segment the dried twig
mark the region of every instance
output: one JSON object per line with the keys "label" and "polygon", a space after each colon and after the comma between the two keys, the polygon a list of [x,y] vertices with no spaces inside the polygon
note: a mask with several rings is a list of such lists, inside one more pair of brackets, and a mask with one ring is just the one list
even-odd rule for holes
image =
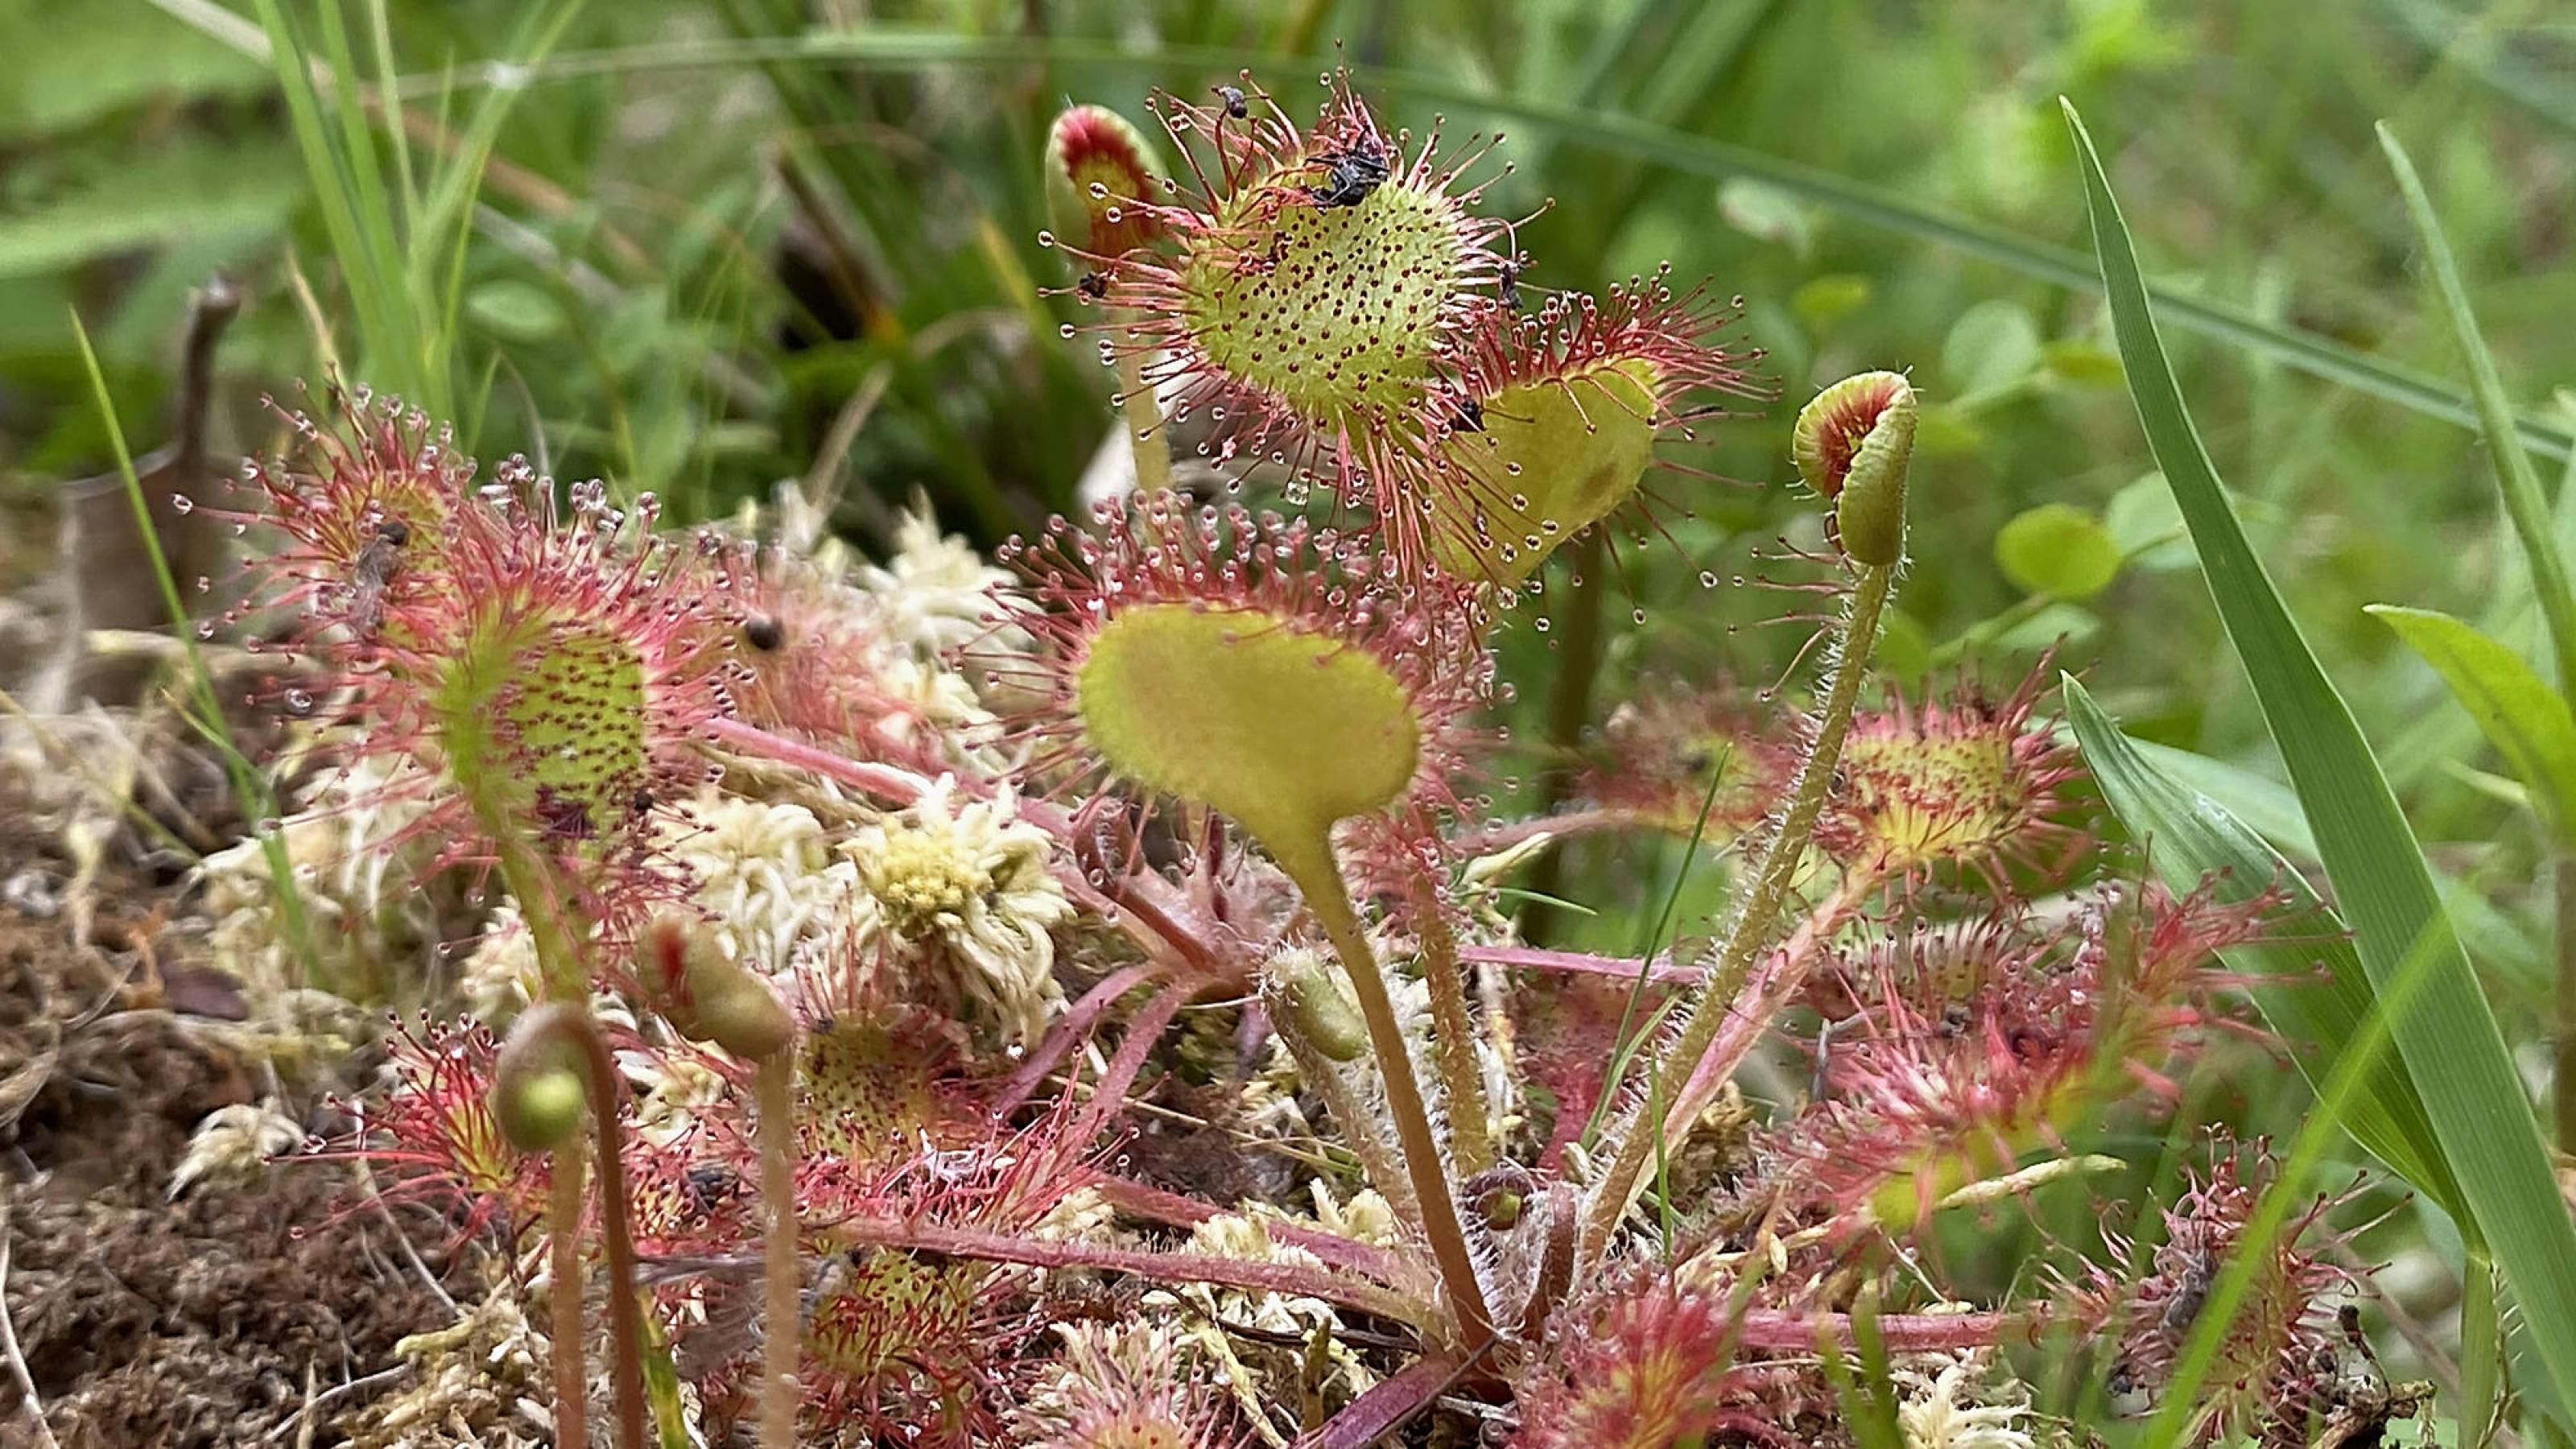
{"label": "dried twig", "polygon": [[48,1449],[59,1449],[59,1444],[49,1426],[15,1332],[13,1317],[8,1307],[6,1293],[12,1238],[11,1204],[5,1193],[0,1193],[0,1350],[4,1350],[9,1367],[20,1392],[24,1409],[35,1425],[40,1442]]}
{"label": "dried twig", "polygon": [[264,1434],[261,1443],[273,1443],[279,1441],[324,1406],[349,1394],[385,1384],[413,1371],[413,1366],[405,1363],[355,1379],[344,1381],[309,1397],[305,1403]]}

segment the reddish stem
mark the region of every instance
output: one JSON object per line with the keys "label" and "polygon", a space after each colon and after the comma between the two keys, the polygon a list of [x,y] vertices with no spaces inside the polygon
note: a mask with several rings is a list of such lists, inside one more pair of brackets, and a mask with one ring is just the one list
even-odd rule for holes
{"label": "reddish stem", "polygon": [[911,805],[927,791],[932,782],[920,775],[893,767],[853,760],[732,718],[718,717],[707,724],[710,734],[724,743],[768,759],[802,768],[898,804]]}
{"label": "reddish stem", "polygon": [[1080,997],[1038,1042],[1002,1086],[991,1108],[997,1119],[1015,1111],[1062,1062],[1101,1015],[1126,993],[1156,975],[1155,967],[1134,964],[1111,974]]}
{"label": "reddish stem", "polygon": [[1160,989],[1130,1021],[1125,1036],[1090,1099],[1071,1126],[1071,1140],[1087,1143],[1114,1113],[1125,1105],[1126,1094],[1139,1074],[1152,1047],[1192,993],[1191,985],[1174,981]]}
{"label": "reddish stem", "polygon": [[[2029,1335],[2035,1324],[2023,1315],[1992,1312],[1952,1314],[1885,1314],[1871,1321],[1888,1353],[1923,1353],[1994,1346],[2010,1335]],[[1815,1351],[1819,1338],[1828,1335],[1845,1350],[1858,1346],[1852,1315],[1771,1310],[1747,1310],[1733,1335],[1740,1347],[1772,1352],[1803,1353]]]}
{"label": "reddish stem", "polygon": [[567,1019],[588,1063],[584,1074],[594,1123],[613,1349],[613,1375],[619,1449],[646,1449],[643,1368],[643,1323],[636,1287],[637,1276],[617,1112],[624,1081],[593,1021],[585,1014]]}
{"label": "reddish stem", "polygon": [[[1367,1243],[1281,1219],[1263,1219],[1264,1228],[1272,1240],[1306,1250],[1328,1266],[1361,1273],[1382,1282],[1395,1282],[1404,1271],[1402,1260],[1392,1252]],[[1092,1183],[1104,1202],[1133,1216],[1172,1227],[1190,1228],[1228,1213],[1222,1208],[1127,1179],[1102,1175]]]}
{"label": "reddish stem", "polygon": [[1315,1298],[1346,1308],[1417,1326],[1439,1318],[1428,1306],[1375,1282],[1325,1268],[1188,1253],[1168,1253],[1079,1242],[1034,1240],[987,1230],[944,1227],[889,1218],[856,1217],[835,1222],[829,1231],[848,1244],[943,1254],[952,1257],[1051,1269],[1086,1268],[1128,1273],[1163,1281],[1196,1282]]}
{"label": "reddish stem", "polygon": [[1296,1440],[1293,1449],[1363,1449],[1382,1440],[1433,1403],[1459,1377],[1465,1365],[1454,1355],[1433,1355],[1419,1359],[1359,1396],[1323,1425]]}
{"label": "reddish stem", "polygon": [[[1463,961],[1574,974],[1592,974],[1633,982],[1639,973],[1641,963],[1635,958],[1618,958],[1542,948],[1502,946],[1463,945],[1459,953]],[[1667,953],[1654,958],[1650,979],[1656,984],[1692,986],[1704,980],[1704,972],[1675,964]]]}

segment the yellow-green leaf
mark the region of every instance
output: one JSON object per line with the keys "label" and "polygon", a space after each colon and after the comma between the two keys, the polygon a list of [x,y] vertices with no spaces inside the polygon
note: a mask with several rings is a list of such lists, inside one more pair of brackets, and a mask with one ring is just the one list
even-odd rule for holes
{"label": "yellow-green leaf", "polygon": [[2376,604],[2366,610],[2386,623],[2440,675],[2454,696],[2532,793],[2534,805],[2563,842],[2576,822],[2576,714],[2515,652],[2457,618],[2434,611]]}

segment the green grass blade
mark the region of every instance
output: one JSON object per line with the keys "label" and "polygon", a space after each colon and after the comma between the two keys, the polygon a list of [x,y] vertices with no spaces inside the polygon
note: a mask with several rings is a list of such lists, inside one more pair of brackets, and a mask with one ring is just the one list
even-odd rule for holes
{"label": "green grass blade", "polygon": [[[2321,1095],[2325,1078],[2361,1036],[2375,999],[2373,988],[2339,918],[2323,905],[2286,860],[2217,800],[2169,770],[2121,731],[2077,680],[2067,675],[2061,685],[2067,716],[2096,784],[2132,837],[2145,843],[2151,868],[2175,891],[2191,890],[2208,878],[2222,899],[2245,900],[2270,887],[2282,893],[2297,930],[2226,953],[2230,966],[2260,983],[2250,991],[2266,1021],[2294,1049],[2292,1061]],[[2344,1126],[2357,1142],[2457,1218],[2465,1209],[2431,1120],[2401,1060],[2386,1058],[2379,1063],[2350,1107]]]}
{"label": "green grass blade", "polygon": [[2322,670],[2242,531],[2192,422],[2163,349],[2129,234],[2089,137],[2070,102],[2064,106],[2084,178],[2094,237],[2127,378],[2145,433],[2187,522],[2223,622],[2239,653],[2317,839],[2321,856],[2367,973],[2384,998],[2421,940],[2427,989],[2391,1022],[2391,1034],[2424,1099],[2470,1212],[2462,1232],[2491,1245],[2525,1316],[2537,1369],[2565,1400],[2576,1400],[2576,1229],[2550,1169],[2535,1120],[2486,997],[2454,934],[2414,836],[2353,716]]}
{"label": "green grass blade", "polygon": [[309,968],[312,960],[308,920],[282,833],[267,824],[279,811],[268,781],[240,750],[231,736],[211,672],[200,650],[188,610],[164,552],[134,461],[85,324],[75,311],[70,319],[81,360],[123,481],[133,517],[186,664],[192,702],[180,712],[220,756],[237,803],[253,823],[290,948],[299,968]]}
{"label": "green grass blade", "polygon": [[[274,66],[286,101],[289,125],[305,161],[319,209],[361,329],[364,363],[375,383],[442,412],[444,399],[425,373],[417,339],[416,316],[403,285],[399,248],[387,242],[392,213],[370,142],[353,155],[343,140],[351,131],[344,113],[337,134],[329,123],[313,76],[311,55],[278,0],[257,0],[257,12],[269,39]],[[342,106],[354,106],[354,73],[342,67]],[[337,19],[331,5],[325,5],[324,15]],[[345,36],[337,51],[346,53]],[[366,140],[362,124],[356,134]]]}
{"label": "green grass blade", "polygon": [[2373,1011],[2321,1087],[2317,1104],[2305,1119],[2275,1177],[2257,1201],[2199,1311],[2161,1395],[2159,1410],[2135,1443],[2171,1447],[2199,1441],[2184,1432],[2200,1406],[2200,1388],[2215,1367],[2258,1276],[2278,1271],[2273,1251],[2295,1208],[2307,1202],[2308,1186],[2320,1177],[2327,1149],[2345,1115],[2364,1095],[2364,1084],[2387,1053],[2392,1024],[2411,1016],[2447,950],[2447,928],[2434,918],[2425,933],[2405,951],[2379,1002],[2387,1009]]}
{"label": "green grass blade", "polygon": [[2553,531],[2550,511],[2533,465],[2522,444],[2511,403],[2477,323],[2455,261],[2414,166],[2392,130],[2383,122],[2377,130],[2470,372],[2470,388],[2507,513],[2522,544],[2534,592],[2550,632],[2561,689],[2576,689],[2576,596],[2571,596],[2568,570]]}
{"label": "green grass blade", "polygon": [[[1640,158],[1682,173],[1717,178],[1752,177],[1861,224],[1947,247],[2057,285],[2091,290],[2099,280],[2080,252],[1916,202],[1894,190],[1771,154],[1659,125],[1576,101],[1508,94],[1481,83],[1355,64],[1353,78],[1366,87],[1437,104],[1455,104],[1551,132],[1579,144]],[[1248,58],[1238,50],[1196,46],[1133,47],[1113,40],[1055,36],[971,36],[872,26],[722,42],[695,40],[563,53],[534,68],[496,64],[404,79],[402,95],[432,94],[447,84],[523,83],[650,70],[819,63],[858,69],[903,70],[938,65],[1013,67],[1034,64],[1101,68],[1176,67],[1215,75],[1237,70]],[[2177,324],[2316,377],[2460,426],[2477,426],[2475,407],[2439,379],[2302,329],[2268,322],[2252,310],[2161,284],[2149,289]],[[2534,415],[2517,421],[2527,447],[2552,458],[2576,457],[2576,431]],[[1280,57],[1311,68],[1316,56]]]}
{"label": "green grass blade", "polygon": [[2576,718],[2565,701],[2517,653],[2457,618],[2434,611],[2375,604],[2365,610],[2387,624],[2442,677],[2454,696],[2529,789],[2542,815],[2563,842],[2576,818]]}

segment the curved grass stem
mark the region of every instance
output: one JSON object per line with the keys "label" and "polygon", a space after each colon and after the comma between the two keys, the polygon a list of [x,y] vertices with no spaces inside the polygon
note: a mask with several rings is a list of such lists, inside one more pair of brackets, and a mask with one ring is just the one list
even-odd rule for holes
{"label": "curved grass stem", "polygon": [[1896,568],[1861,565],[1814,740],[1799,769],[1787,806],[1769,842],[1750,889],[1712,959],[1705,989],[1673,1044],[1656,1063],[1649,1093],[1623,1126],[1617,1151],[1589,1201],[1579,1261],[1598,1261],[1643,1186],[1645,1169],[1658,1155],[1676,1110],[1689,1096],[1688,1083],[1721,1027],[1729,1020],[1750,971],[1769,942],[1794,883],[1828,793],[1893,586]]}

